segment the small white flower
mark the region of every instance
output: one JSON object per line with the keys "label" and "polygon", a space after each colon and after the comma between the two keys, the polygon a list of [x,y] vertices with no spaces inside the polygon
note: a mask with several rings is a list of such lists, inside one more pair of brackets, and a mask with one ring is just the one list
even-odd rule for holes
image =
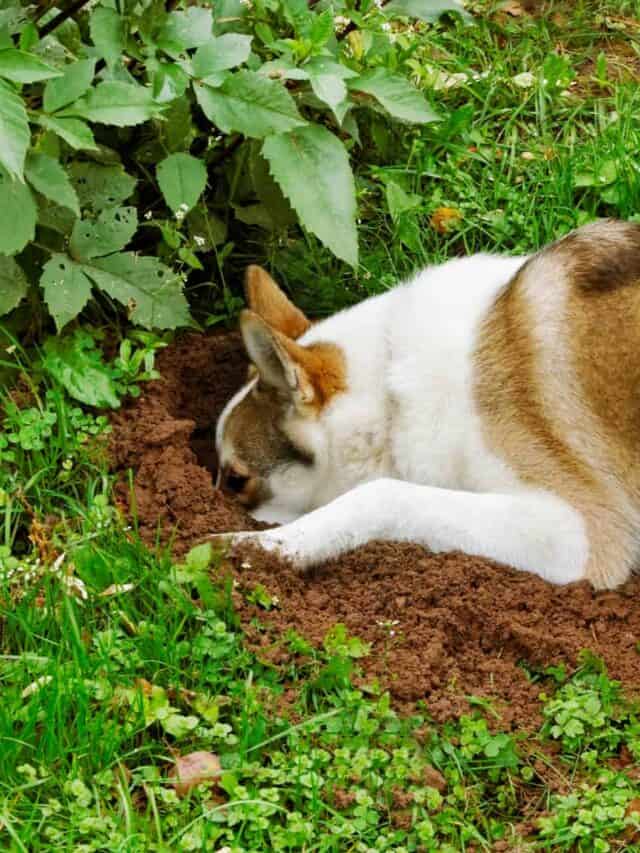
{"label": "small white flower", "polygon": [[246,560],[241,563],[241,568],[246,569],[250,569],[252,566],[251,562],[248,560]]}
{"label": "small white flower", "polygon": [[512,78],[512,82],[517,86],[524,89],[531,88],[535,84],[536,78],[534,74],[530,72],[522,72]]}
{"label": "small white flower", "polygon": [[388,33],[391,29],[391,23],[389,22],[383,22],[381,26],[382,30]]}
{"label": "small white flower", "polygon": [[535,159],[535,154],[529,151],[526,151],[521,153],[521,159],[528,161],[531,161]]}
{"label": "small white flower", "polygon": [[152,217],[152,212],[153,211],[149,210],[144,214],[144,218],[149,221]]}
{"label": "small white flower", "polygon": [[334,24],[338,25],[339,26],[345,26],[349,24],[350,23],[350,19],[344,16],[340,15],[336,15],[335,17],[334,15]]}
{"label": "small white flower", "polygon": [[204,237],[198,235],[194,235],[194,241],[198,247],[202,247],[204,246],[206,241]]}

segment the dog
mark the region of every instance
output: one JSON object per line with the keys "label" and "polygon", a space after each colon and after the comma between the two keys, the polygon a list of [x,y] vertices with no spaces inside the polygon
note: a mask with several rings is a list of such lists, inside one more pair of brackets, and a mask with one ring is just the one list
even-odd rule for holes
{"label": "dog", "polygon": [[282,524],[278,528],[216,537],[232,545],[250,541],[285,558],[302,571],[373,540],[416,542],[436,552],[458,550],[531,572],[557,585],[588,579],[595,588],[613,588],[629,578],[640,551],[640,225],[605,219],[585,226],[529,256],[474,255],[426,268],[405,283],[313,325],[263,269],[253,266],[247,270],[245,287],[248,309],[241,313],[240,329],[251,364],[248,381],[224,408],[216,427],[216,444],[223,480],[260,520]]}

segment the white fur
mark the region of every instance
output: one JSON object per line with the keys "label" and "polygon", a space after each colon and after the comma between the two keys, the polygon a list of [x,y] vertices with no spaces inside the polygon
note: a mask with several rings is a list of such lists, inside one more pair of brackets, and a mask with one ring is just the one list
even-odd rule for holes
{"label": "white fur", "polygon": [[[235,540],[251,537],[267,548],[276,549],[304,569],[374,539],[416,541],[436,551],[458,549],[511,564],[561,584],[583,577],[588,557],[588,542],[582,515],[557,496],[525,486],[509,466],[486,448],[472,392],[472,358],[480,326],[495,299],[526,259],[479,255],[424,270],[408,283],[317,324],[300,339],[300,343],[334,342],[345,352],[348,392],[336,395],[319,418],[296,422],[301,443],[312,450],[318,462],[302,482],[293,482],[288,474],[276,473],[269,482],[275,498],[261,508],[260,518],[274,519],[284,510],[288,523],[276,530],[235,536]],[[237,394],[223,415],[218,430],[219,447],[223,446],[224,418],[241,397]]]}

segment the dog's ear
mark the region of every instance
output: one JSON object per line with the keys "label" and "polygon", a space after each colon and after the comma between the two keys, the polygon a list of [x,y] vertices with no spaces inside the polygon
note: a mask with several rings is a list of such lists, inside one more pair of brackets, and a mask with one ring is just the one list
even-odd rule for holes
{"label": "dog's ear", "polygon": [[307,347],[300,345],[269,325],[253,311],[244,310],[240,317],[240,326],[247,353],[257,369],[261,379],[265,384],[289,395],[297,409],[308,411],[310,406],[318,410],[336,393],[346,388],[344,358],[341,349],[331,344],[318,344]]}
{"label": "dog's ear", "polygon": [[304,367],[305,350],[277,329],[272,327],[260,316],[252,311],[244,310],[240,317],[240,326],[247,354],[257,369],[262,381],[269,386],[291,395],[298,404],[312,404],[315,395],[312,383]]}
{"label": "dog's ear", "polygon": [[312,325],[307,318],[289,299],[267,272],[257,265],[252,265],[247,268],[245,276],[245,295],[249,309],[260,317],[270,326],[294,341],[300,336]]}

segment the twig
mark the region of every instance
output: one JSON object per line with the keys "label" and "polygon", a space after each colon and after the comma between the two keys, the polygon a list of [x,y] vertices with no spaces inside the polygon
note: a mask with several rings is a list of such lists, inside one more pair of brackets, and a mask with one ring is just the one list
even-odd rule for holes
{"label": "twig", "polygon": [[66,20],[74,15],[84,7],[90,0],[76,0],[70,6],[63,10],[44,26],[39,32],[40,38],[43,38],[52,32]]}

